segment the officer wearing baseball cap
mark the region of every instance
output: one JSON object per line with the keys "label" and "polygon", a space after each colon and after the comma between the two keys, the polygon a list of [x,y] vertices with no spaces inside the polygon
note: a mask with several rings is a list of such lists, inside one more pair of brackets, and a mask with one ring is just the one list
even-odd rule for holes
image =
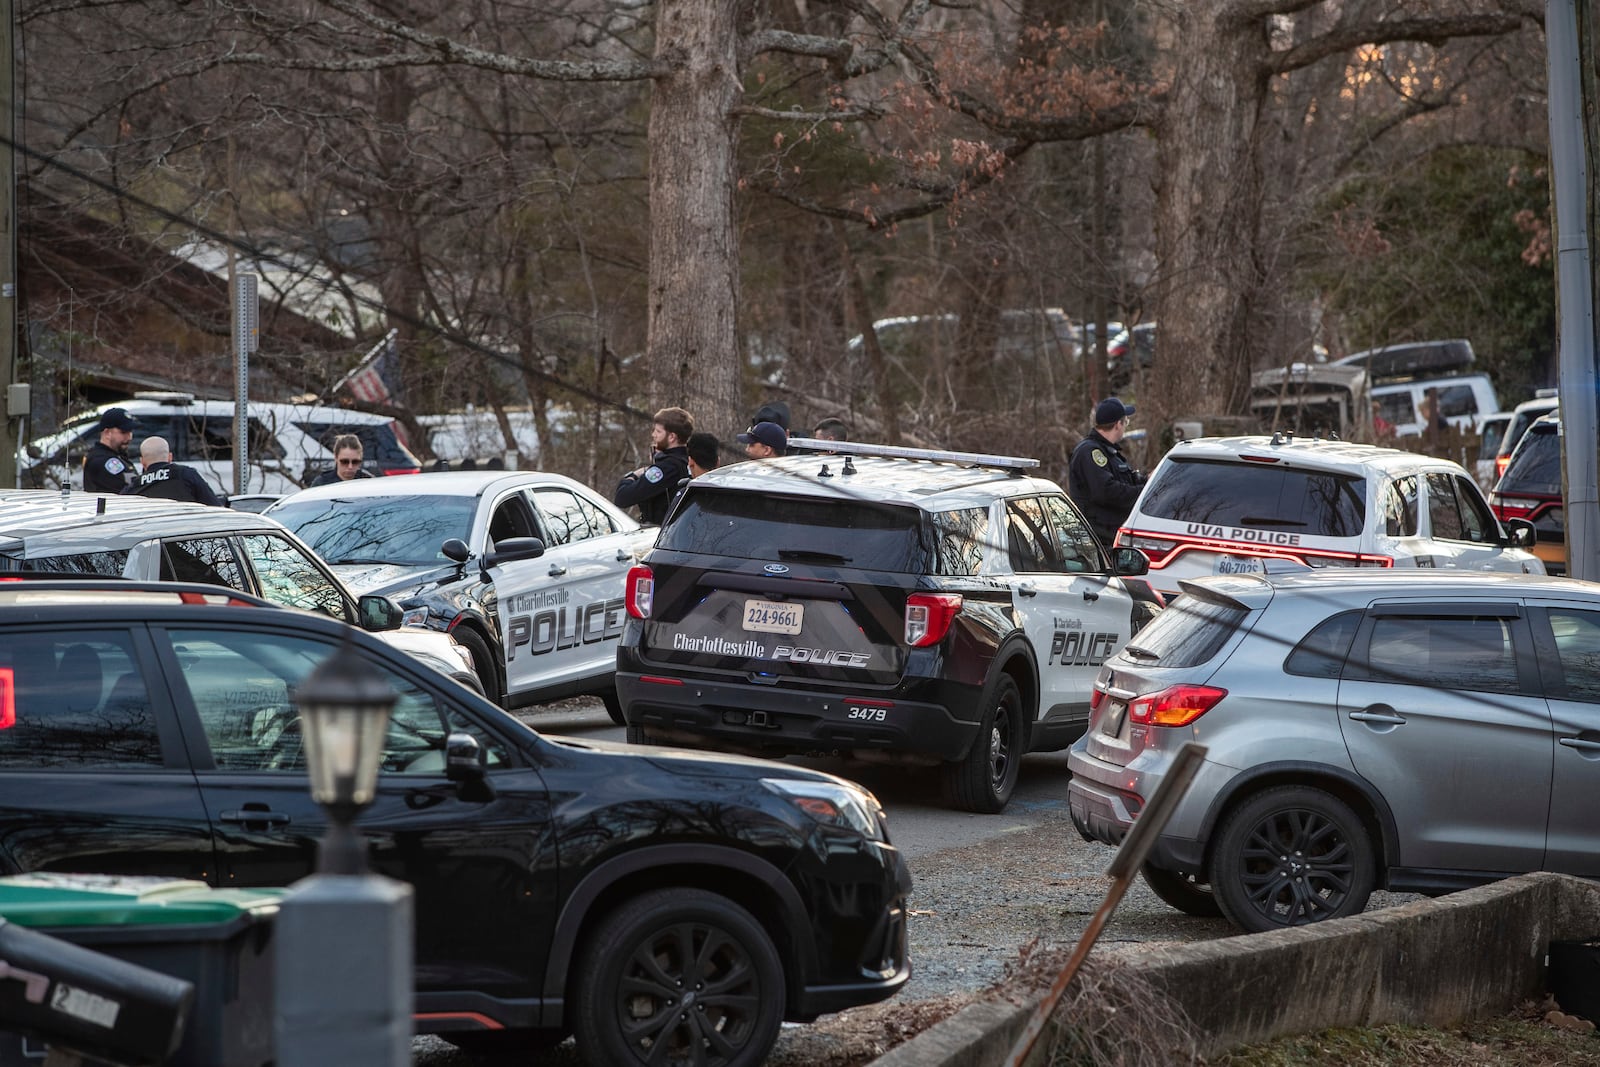
{"label": "officer wearing baseball cap", "polygon": [[100,436],[98,442],[92,446],[84,461],[83,485],[86,492],[119,493],[135,480],[137,472],[132,461],[125,451],[132,439],[136,421],[122,407],[110,407],[102,413],[99,420]]}
{"label": "officer wearing baseball cap", "polygon": [[738,443],[744,446],[748,458],[761,459],[784,456],[787,450],[788,435],[782,426],[775,422],[764,421],[756,423],[746,432],[735,435]]}
{"label": "officer wearing baseball cap", "polygon": [[1118,529],[1128,516],[1141,491],[1146,476],[1131,467],[1119,449],[1135,407],[1110,396],[1096,405],[1093,416],[1094,428],[1077,446],[1070,461],[1068,491],[1105,548],[1111,548]]}

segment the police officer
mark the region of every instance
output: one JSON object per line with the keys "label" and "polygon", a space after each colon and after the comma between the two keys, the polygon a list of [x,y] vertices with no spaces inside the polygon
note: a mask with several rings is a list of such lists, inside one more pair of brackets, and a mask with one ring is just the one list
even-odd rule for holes
{"label": "police officer", "polygon": [[100,439],[91,448],[84,460],[83,484],[85,491],[100,493],[119,493],[135,479],[136,473],[133,463],[125,450],[131,441],[136,422],[122,407],[113,407],[105,410],[99,419]]}
{"label": "police officer", "polygon": [[1111,548],[1118,529],[1128,516],[1141,491],[1146,476],[1130,467],[1119,447],[1135,409],[1114,396],[1101,401],[1094,410],[1094,429],[1077,445],[1070,462],[1068,491],[1105,548]]}
{"label": "police officer", "polygon": [[637,506],[643,523],[658,525],[664,520],[681,481],[689,476],[687,441],[694,432],[693,417],[679,406],[660,409],[653,417],[651,442],[653,453],[650,463],[626,474],[620,481],[613,497],[613,502],[622,507]]}
{"label": "police officer", "polygon": [[173,463],[168,442],[160,436],[149,436],[140,445],[140,456],[143,472],[138,480],[121,491],[125,495],[134,495],[202,503],[207,505],[221,507],[225,504],[212,490],[200,474],[191,468]]}

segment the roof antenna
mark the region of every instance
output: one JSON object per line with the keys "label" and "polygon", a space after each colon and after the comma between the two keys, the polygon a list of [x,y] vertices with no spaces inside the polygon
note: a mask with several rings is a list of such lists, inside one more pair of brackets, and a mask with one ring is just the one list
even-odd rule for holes
{"label": "roof antenna", "polygon": [[96,516],[103,516],[106,512],[106,504],[107,498],[103,495],[98,498],[96,512]]}
{"label": "roof antenna", "polygon": [[817,477],[824,478],[828,478],[834,476],[829,467],[827,463],[823,463]]}
{"label": "roof antenna", "polygon": [[856,468],[853,467],[852,456],[847,454],[844,459],[844,463],[841,474],[846,475],[853,475],[857,473]]}

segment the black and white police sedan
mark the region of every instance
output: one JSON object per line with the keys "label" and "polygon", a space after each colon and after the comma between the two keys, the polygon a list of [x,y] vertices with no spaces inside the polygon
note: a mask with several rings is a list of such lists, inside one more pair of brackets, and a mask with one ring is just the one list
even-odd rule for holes
{"label": "black and white police sedan", "polygon": [[629,568],[649,548],[656,535],[581,484],[556,474],[508,471],[426,473],[399,479],[365,479],[306,489],[277,503],[267,513],[306,541],[355,591],[390,596],[406,611],[406,621],[445,631],[472,651],[486,695],[506,707],[519,707],[580,694],[599,695],[620,724],[613,681],[617,643],[624,625],[623,584]]}

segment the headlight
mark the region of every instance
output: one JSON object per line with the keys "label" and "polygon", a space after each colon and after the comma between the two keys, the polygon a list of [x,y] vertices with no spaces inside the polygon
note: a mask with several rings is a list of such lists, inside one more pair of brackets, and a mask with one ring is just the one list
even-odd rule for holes
{"label": "headlight", "polygon": [[429,609],[425,606],[420,607],[408,608],[403,609],[402,626],[426,626],[429,615]]}
{"label": "headlight", "polygon": [[877,814],[880,806],[870,792],[842,784],[820,781],[767,778],[762,780],[762,785],[785,799],[819,823],[853,830],[869,840],[880,841],[886,840]]}

